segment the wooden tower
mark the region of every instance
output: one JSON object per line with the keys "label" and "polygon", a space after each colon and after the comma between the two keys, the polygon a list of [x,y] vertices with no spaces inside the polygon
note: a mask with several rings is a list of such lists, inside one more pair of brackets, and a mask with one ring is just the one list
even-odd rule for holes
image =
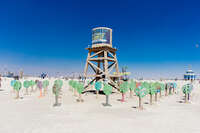
{"label": "wooden tower", "polygon": [[[117,58],[116,53],[117,49],[113,48],[112,45],[112,29],[104,27],[97,27],[99,28],[94,28],[92,31],[92,47],[89,47],[85,49],[88,50],[88,54],[85,67],[84,73],[84,77],[87,78],[93,78],[92,82],[100,80],[107,80],[109,84],[116,88],[118,88],[118,84],[115,81],[119,79],[120,76],[119,71]],[[88,68],[91,68],[94,74],[88,75]],[[90,85],[88,84],[86,87],[87,87]]]}

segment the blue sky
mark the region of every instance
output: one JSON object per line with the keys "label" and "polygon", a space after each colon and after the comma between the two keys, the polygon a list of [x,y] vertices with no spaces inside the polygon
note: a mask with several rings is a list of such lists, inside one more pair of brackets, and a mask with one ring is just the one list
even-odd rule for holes
{"label": "blue sky", "polygon": [[197,0],[142,0],[103,0],[99,1],[89,0],[9,0],[0,2],[0,58],[1,72],[5,68],[17,72],[18,69],[23,68],[26,73],[38,73],[45,71],[54,74],[57,72],[61,72],[68,74],[73,71],[82,72],[84,68],[87,52],[84,48],[91,44],[91,29],[98,26],[106,26],[113,29],[113,45],[119,49],[117,53],[120,67],[126,65],[132,73],[134,77],[144,77],[148,78],[155,77],[181,77],[185,70],[185,66],[191,64],[195,72],[200,73],[200,48],[196,48],[196,44],[200,44],[200,2]]}

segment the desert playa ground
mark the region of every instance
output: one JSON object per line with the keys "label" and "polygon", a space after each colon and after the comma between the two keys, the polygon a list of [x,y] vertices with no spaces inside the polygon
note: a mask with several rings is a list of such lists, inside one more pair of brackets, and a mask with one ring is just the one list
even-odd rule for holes
{"label": "desert playa ground", "polygon": [[149,105],[149,98],[148,94],[143,100],[145,109],[141,111],[136,108],[138,105],[138,99],[135,95],[133,98],[129,98],[129,93],[126,94],[126,102],[122,103],[118,100],[121,98],[121,94],[117,92],[113,93],[110,97],[110,101],[111,107],[105,107],[101,104],[105,102],[105,95],[100,95],[98,99],[96,99],[96,95],[92,93],[83,94],[84,102],[82,103],[77,103],[73,93],[69,90],[68,81],[63,80],[64,84],[62,90],[62,100],[61,98],[62,105],[59,107],[53,107],[54,97],[51,90],[54,79],[52,78],[49,85],[48,95],[42,98],[38,98],[40,92],[33,93],[30,95],[24,95],[24,88],[20,93],[21,99],[17,100],[14,97],[10,83],[10,79],[3,79],[0,94],[0,133],[200,133],[200,87],[197,81],[194,84],[194,89],[191,95],[191,103],[185,104],[183,99],[183,95],[180,88],[184,81],[177,81],[179,89],[176,94],[165,97],[163,93],[162,98],[159,98],[158,102],[151,105]]}

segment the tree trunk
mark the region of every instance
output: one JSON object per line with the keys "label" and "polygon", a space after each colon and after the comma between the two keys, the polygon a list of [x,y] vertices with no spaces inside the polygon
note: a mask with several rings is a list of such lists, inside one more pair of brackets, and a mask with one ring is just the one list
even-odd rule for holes
{"label": "tree trunk", "polygon": [[109,97],[110,96],[106,95],[106,103],[108,106],[109,102]]}
{"label": "tree trunk", "polygon": [[109,103],[109,95],[106,95],[106,101],[105,106],[111,106]]}
{"label": "tree trunk", "polygon": [[40,89],[40,94],[39,98],[43,97],[42,96],[42,89]]}
{"label": "tree trunk", "polygon": [[162,93],[160,88],[160,99],[162,97]]}
{"label": "tree trunk", "polygon": [[82,98],[82,93],[79,93],[79,100],[80,102],[84,102],[84,100]]}
{"label": "tree trunk", "polygon": [[58,105],[58,95],[56,95],[55,98],[55,105]]}
{"label": "tree trunk", "polygon": [[82,96],[80,92],[79,97],[80,102],[82,100]]}
{"label": "tree trunk", "polygon": [[73,89],[74,91],[74,96],[77,96],[77,93],[75,88]]}
{"label": "tree trunk", "polygon": [[142,103],[142,99],[143,98],[139,97],[139,109],[143,110],[141,109],[143,109]]}
{"label": "tree trunk", "polygon": [[185,94],[185,103],[188,103],[188,94]]}
{"label": "tree trunk", "polygon": [[43,96],[45,96],[47,91],[47,90],[48,89],[44,88]]}
{"label": "tree trunk", "polygon": [[133,96],[133,92],[134,91],[130,90],[130,98],[134,97]]}
{"label": "tree trunk", "polygon": [[171,95],[171,92],[172,88],[170,88],[169,91],[169,95]]}
{"label": "tree trunk", "polygon": [[152,99],[152,94],[150,94],[150,105],[152,105],[153,104]]}
{"label": "tree trunk", "polygon": [[121,102],[122,102],[126,101],[124,100],[125,98],[124,99],[125,95],[126,94],[122,93],[122,97]]}
{"label": "tree trunk", "polygon": [[31,92],[35,91],[33,90],[33,86],[31,86]]}
{"label": "tree trunk", "polygon": [[19,99],[19,91],[16,91],[16,99]]}
{"label": "tree trunk", "polygon": [[98,100],[99,94],[99,90],[96,90],[96,97]]}
{"label": "tree trunk", "polygon": [[168,94],[167,89],[165,89],[165,96],[169,95]]}
{"label": "tree trunk", "polygon": [[157,102],[157,91],[155,94],[155,102]]}

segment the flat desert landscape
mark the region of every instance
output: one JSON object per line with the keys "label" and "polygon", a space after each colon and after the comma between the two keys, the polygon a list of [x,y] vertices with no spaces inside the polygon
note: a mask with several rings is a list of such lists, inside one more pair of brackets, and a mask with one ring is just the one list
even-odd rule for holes
{"label": "flat desert landscape", "polygon": [[[0,93],[0,133],[200,133],[200,86],[198,81],[193,82],[194,88],[191,94],[191,98],[190,103],[184,103],[184,96],[181,89],[182,84],[183,85],[187,83],[184,81],[176,81],[178,86],[175,94],[167,96],[163,94],[162,98],[158,98],[158,102],[152,104],[154,105],[149,105],[149,95],[145,96],[143,102],[144,110],[140,110],[137,108],[138,104],[138,97],[129,98],[129,92],[127,92],[124,103],[120,102],[121,94],[114,90],[113,94],[109,95],[111,107],[104,107],[102,103],[105,103],[105,95],[100,94],[97,100],[95,93],[89,93],[83,94],[84,103],[80,103],[76,102],[77,97],[73,96],[73,92],[69,89],[68,80],[63,80],[62,95],[61,101],[62,105],[59,107],[53,107],[55,100],[52,90],[52,86],[55,79],[53,78],[49,79],[50,83],[48,90],[48,94],[44,97],[38,99],[39,91],[32,93],[29,95],[24,95],[26,89],[22,88],[20,92],[20,99],[14,99],[15,95],[11,86],[9,85],[12,79],[4,78],[2,80],[2,85]],[[25,80],[33,79],[32,77]]]}

